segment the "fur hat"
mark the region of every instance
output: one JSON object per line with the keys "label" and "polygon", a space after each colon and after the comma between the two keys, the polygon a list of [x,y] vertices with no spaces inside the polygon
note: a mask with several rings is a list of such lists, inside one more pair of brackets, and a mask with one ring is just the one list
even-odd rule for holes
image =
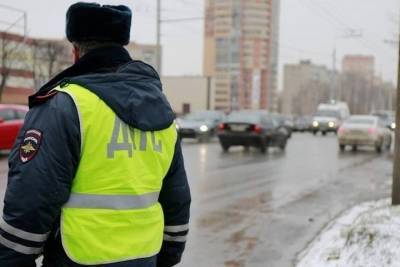
{"label": "fur hat", "polygon": [[116,6],[108,5],[102,5],[95,3],[87,3],[79,2],[70,6],[66,15],[66,33],[67,37],[70,42],[95,41],[104,41],[117,43],[123,45],[128,44],[130,39],[130,32],[132,12],[127,6],[121,5]]}

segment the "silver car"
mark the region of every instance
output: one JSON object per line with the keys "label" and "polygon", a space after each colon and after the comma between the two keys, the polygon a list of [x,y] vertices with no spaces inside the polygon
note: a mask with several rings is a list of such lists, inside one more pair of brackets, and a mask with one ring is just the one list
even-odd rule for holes
{"label": "silver car", "polygon": [[200,142],[207,142],[215,135],[218,125],[223,121],[224,117],[224,113],[217,111],[199,111],[192,113],[188,114],[184,117],[177,120],[177,128],[179,135],[182,139],[187,138],[196,139]]}
{"label": "silver car", "polygon": [[385,122],[381,120],[376,116],[364,115],[358,115],[356,116],[352,116],[347,120],[343,124],[338,131],[338,135],[340,150],[343,151],[345,150],[346,146],[351,146],[355,151],[360,146],[373,146],[378,153],[385,149],[390,149],[392,141],[392,136],[390,130],[386,127]]}

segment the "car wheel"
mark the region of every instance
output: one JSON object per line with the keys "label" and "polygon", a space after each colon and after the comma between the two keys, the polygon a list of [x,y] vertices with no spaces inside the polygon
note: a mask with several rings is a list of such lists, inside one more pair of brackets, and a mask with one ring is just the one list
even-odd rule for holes
{"label": "car wheel", "polygon": [[259,148],[261,153],[264,154],[266,153],[268,147],[267,142],[261,142],[260,146]]}
{"label": "car wheel", "polygon": [[287,140],[282,140],[279,146],[279,147],[283,152],[286,148],[287,144]]}
{"label": "car wheel", "polygon": [[322,134],[324,136],[326,136],[327,132],[323,131]]}
{"label": "car wheel", "polygon": [[339,145],[340,151],[345,151],[346,146],[341,144]]}
{"label": "car wheel", "polygon": [[375,149],[377,153],[381,153],[382,152],[382,148],[383,144],[381,143],[377,145],[376,145]]}
{"label": "car wheel", "polygon": [[225,144],[221,144],[221,146],[224,152],[228,152],[230,147],[229,145]]}
{"label": "car wheel", "polygon": [[390,150],[391,148],[392,142],[392,138],[390,137],[386,146],[387,150]]}
{"label": "car wheel", "polygon": [[353,151],[357,151],[358,149],[357,145],[353,145],[352,148]]}

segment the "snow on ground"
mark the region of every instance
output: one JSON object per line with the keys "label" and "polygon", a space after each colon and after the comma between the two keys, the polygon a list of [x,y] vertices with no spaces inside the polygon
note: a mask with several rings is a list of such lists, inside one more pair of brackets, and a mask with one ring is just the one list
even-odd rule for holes
{"label": "snow on ground", "polygon": [[302,252],[298,255],[296,267],[400,267],[400,207],[391,207],[388,199],[379,201],[364,203],[353,208],[346,212],[333,222],[329,223],[317,238]]}

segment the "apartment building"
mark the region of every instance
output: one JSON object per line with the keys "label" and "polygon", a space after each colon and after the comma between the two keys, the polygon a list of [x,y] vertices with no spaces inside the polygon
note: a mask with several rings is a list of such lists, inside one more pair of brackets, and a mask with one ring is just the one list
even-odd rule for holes
{"label": "apartment building", "polygon": [[282,98],[282,113],[289,115],[310,115],[314,113],[319,103],[327,102],[329,99],[329,90],[331,89],[332,71],[322,65],[313,64],[310,60],[303,60],[296,64],[286,64],[284,67],[284,76]]}
{"label": "apartment building", "polygon": [[205,29],[204,52],[204,76],[215,78],[215,96],[213,100],[214,108],[222,110],[255,109],[264,109],[277,110],[277,71],[278,65],[279,19],[280,7],[279,0],[205,0]]}

